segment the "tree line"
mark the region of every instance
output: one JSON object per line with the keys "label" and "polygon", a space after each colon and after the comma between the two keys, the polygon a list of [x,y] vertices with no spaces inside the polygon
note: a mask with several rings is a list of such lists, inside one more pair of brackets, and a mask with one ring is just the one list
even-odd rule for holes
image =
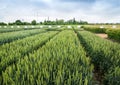
{"label": "tree line", "polygon": [[0,25],[76,25],[83,24],[81,25],[85,24],[89,24],[88,23],[87,21],[83,21],[81,20],[79,21],[75,20],[75,18],[71,19],[66,21],[62,19],[57,20],[59,19],[57,19],[53,21],[49,20],[44,20],[43,22],[39,22],[39,23],[35,20],[34,20],[30,22],[24,22],[20,20],[16,20],[15,22],[11,22],[7,24],[8,23],[0,22]]}

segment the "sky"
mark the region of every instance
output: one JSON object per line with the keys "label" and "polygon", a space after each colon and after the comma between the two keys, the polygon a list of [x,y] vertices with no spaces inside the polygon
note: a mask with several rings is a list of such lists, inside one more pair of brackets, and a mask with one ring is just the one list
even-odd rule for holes
{"label": "sky", "polygon": [[90,23],[120,23],[120,0],[0,0],[0,22],[14,22],[14,21],[19,19],[23,21],[27,21],[30,22],[33,20],[37,20],[38,22],[43,21],[46,19],[47,20],[49,16],[50,21],[51,20],[61,19],[68,20],[74,18],[79,21],[80,20],[88,21]]}

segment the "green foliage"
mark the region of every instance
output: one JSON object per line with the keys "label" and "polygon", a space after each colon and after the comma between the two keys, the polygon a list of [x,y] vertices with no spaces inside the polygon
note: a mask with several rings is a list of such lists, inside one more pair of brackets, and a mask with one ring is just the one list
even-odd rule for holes
{"label": "green foliage", "polygon": [[0,36],[0,45],[11,42],[15,40],[21,39],[29,36],[37,34],[44,31],[45,30],[41,31],[40,29],[35,29],[37,30],[24,30],[15,32],[5,33],[1,33]]}
{"label": "green foliage", "polygon": [[[115,75],[117,76],[111,75],[114,70],[114,73],[113,74],[118,72],[119,73],[117,69],[115,72],[116,67],[120,66],[120,45],[116,43],[110,42],[112,41],[105,40],[89,32],[85,31],[81,31],[77,34],[79,35],[79,39],[80,39],[83,45],[87,51],[88,55],[91,56],[91,59],[97,69],[103,73],[104,73],[107,75],[105,76],[109,75],[109,77],[113,78],[113,80],[111,79],[112,81],[109,80],[110,78],[107,77],[108,83],[104,85],[109,85],[111,81],[112,82],[120,82],[120,80],[114,78],[118,77],[119,79],[120,75],[118,74]],[[117,85],[116,83],[115,85]]]}
{"label": "green foliage", "polygon": [[88,22],[80,20],[81,21],[76,21],[74,17],[73,19],[72,19],[65,21],[62,19],[58,20],[57,18],[56,21],[46,20],[41,24],[48,25],[77,25],[82,24],[83,25],[88,24]]}
{"label": "green foliage", "polygon": [[17,29],[15,28],[11,28],[13,29],[7,28],[1,28],[0,31],[0,33],[11,32],[16,31],[25,30],[22,28]]}
{"label": "green foliage", "polygon": [[109,29],[105,32],[107,33],[109,38],[120,42],[120,29]]}
{"label": "green foliage", "polygon": [[57,18],[56,21],[56,25],[64,25],[64,20],[62,19],[58,20]]}
{"label": "green foliage", "polygon": [[1,27],[2,26],[7,25],[6,23],[2,22],[0,22]]}
{"label": "green foliage", "polygon": [[120,67],[118,67],[120,66],[116,67],[108,72],[110,73],[108,74],[106,74],[105,77],[104,84],[107,85],[105,84],[112,85],[120,85]]}
{"label": "green foliage", "polygon": [[[72,28],[68,30],[67,26],[61,26],[58,30],[53,24],[52,28],[47,29],[43,30],[38,29],[32,30],[24,30],[13,32],[9,32],[8,28],[7,27],[5,31],[2,27],[0,30],[1,32],[1,30],[5,32],[6,30],[6,33],[1,33],[0,36],[0,85],[94,85],[93,72],[93,65],[90,64],[93,63],[95,67],[95,69],[99,70],[99,72],[103,73],[104,77],[103,78],[103,84],[106,85],[119,85],[120,83],[120,46],[118,43],[114,43],[108,40],[105,40],[97,36],[90,32],[84,31],[80,29],[76,28],[75,32],[71,29],[76,26],[71,26]],[[93,31],[101,32],[103,31],[98,31],[98,28],[95,28]],[[119,32],[114,29],[114,33],[113,34]],[[112,35],[111,31],[109,30],[108,30]],[[75,18],[74,21],[75,23]],[[118,35],[113,35],[116,36]]]}
{"label": "green foliage", "polygon": [[16,20],[15,23],[17,25],[22,25],[22,21],[20,20]]}
{"label": "green foliage", "polygon": [[31,23],[31,25],[36,25],[37,24],[36,20],[33,20]]}
{"label": "green foliage", "polygon": [[91,32],[98,33],[106,33],[106,28],[101,28],[89,27],[85,27],[83,26],[84,29]]}
{"label": "green foliage", "polygon": [[2,81],[6,83],[3,84],[6,84],[10,79],[12,84],[13,83],[16,85],[56,85],[92,85],[92,75],[93,67],[90,63],[90,61],[89,57],[86,57],[86,54],[78,39],[76,35],[73,31],[69,31],[67,30],[61,32],[53,38],[42,47],[33,53],[29,54],[29,55],[24,57],[24,59],[19,59],[18,63],[14,64],[16,65],[9,66],[2,74],[4,80],[6,76],[4,76],[4,74],[7,75],[7,79]]}
{"label": "green foliage", "polygon": [[45,44],[43,43],[47,41],[45,40],[47,40],[57,32],[48,32],[46,33],[41,33],[37,35],[25,38],[25,39],[20,40],[10,43],[11,44],[6,44],[2,46],[0,46],[0,68],[1,66],[0,70],[0,74],[2,71],[3,70],[8,66],[11,64],[12,64],[19,60],[19,58],[23,57],[28,53],[34,50],[43,44]]}

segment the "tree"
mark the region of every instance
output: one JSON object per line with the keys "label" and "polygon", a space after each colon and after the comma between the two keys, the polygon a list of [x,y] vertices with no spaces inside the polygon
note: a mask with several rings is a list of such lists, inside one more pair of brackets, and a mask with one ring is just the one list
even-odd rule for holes
{"label": "tree", "polygon": [[33,25],[36,25],[37,24],[36,20],[34,20],[30,23]]}
{"label": "tree", "polygon": [[73,20],[73,24],[76,24],[76,21],[74,17]]}
{"label": "tree", "polygon": [[0,22],[0,25],[8,25],[6,23],[2,22]]}
{"label": "tree", "polygon": [[31,25],[31,23],[27,22],[23,22],[23,25]]}
{"label": "tree", "polygon": [[64,24],[64,20],[63,19],[57,20],[56,18],[56,24],[59,25],[63,25]]}
{"label": "tree", "polygon": [[78,23],[83,25],[84,24],[88,24],[88,22],[86,21],[79,20],[81,21]]}
{"label": "tree", "polygon": [[17,25],[22,25],[23,23],[22,24],[21,20],[16,20],[15,23]]}

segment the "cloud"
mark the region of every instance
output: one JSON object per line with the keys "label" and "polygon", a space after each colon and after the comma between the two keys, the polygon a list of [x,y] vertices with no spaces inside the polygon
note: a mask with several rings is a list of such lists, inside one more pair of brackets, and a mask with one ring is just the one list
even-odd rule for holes
{"label": "cloud", "polygon": [[62,18],[68,20],[66,19],[70,19],[74,17],[78,20],[82,19],[91,22],[119,22],[118,18],[120,18],[120,1],[114,0],[79,0],[1,0],[0,7],[1,5],[0,12],[0,21],[7,21],[5,22],[15,21],[17,19],[24,19],[26,21],[31,21],[33,19],[37,19],[35,20],[41,21],[47,18],[49,15],[50,19],[55,20],[57,18],[61,19]]}

